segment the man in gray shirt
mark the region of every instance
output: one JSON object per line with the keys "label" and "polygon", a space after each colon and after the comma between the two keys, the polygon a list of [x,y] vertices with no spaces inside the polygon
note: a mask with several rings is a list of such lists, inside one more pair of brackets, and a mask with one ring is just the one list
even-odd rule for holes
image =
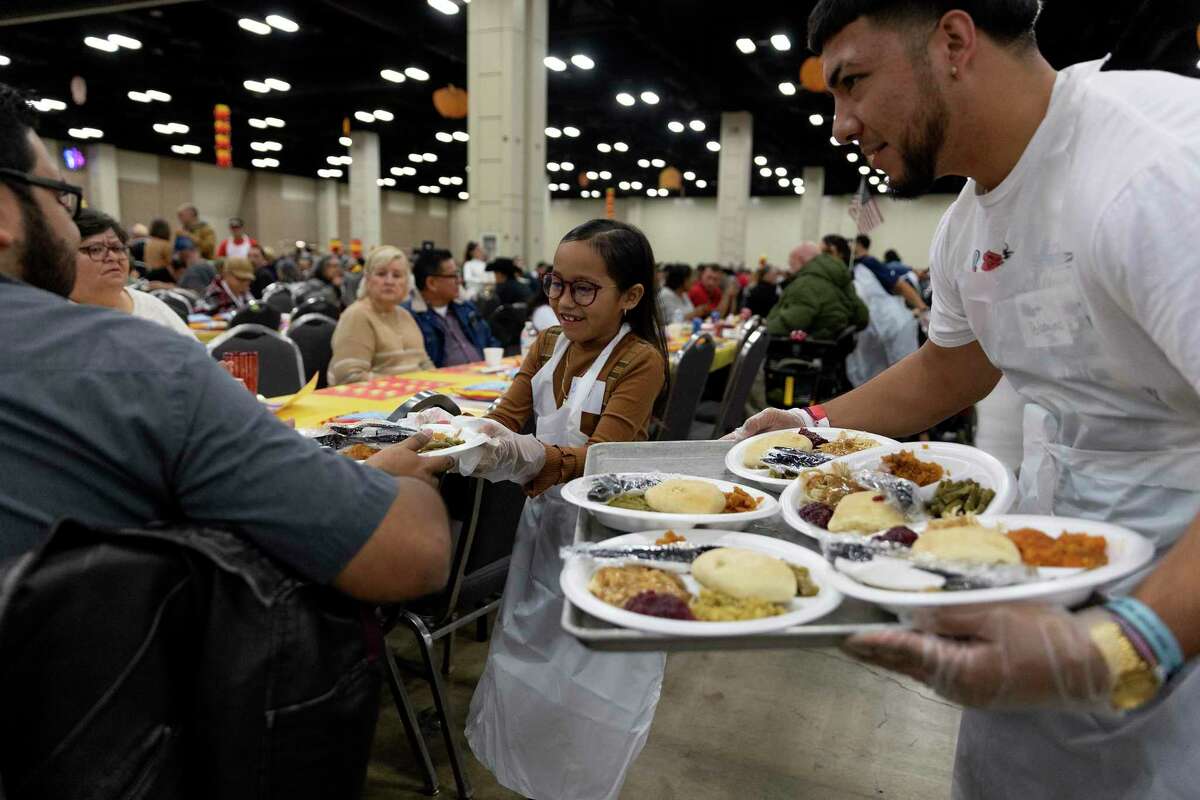
{"label": "man in gray shirt", "polygon": [[430,484],[450,460],[419,457],[412,450],[422,442],[394,446],[377,454],[365,466],[318,448],[279,422],[199,348],[163,327],[106,309],[71,304],[64,299],[72,285],[79,234],[72,219],[80,201],[79,190],[67,184],[30,125],[31,112],[19,93],[0,83],[0,309],[0,533],[0,561],[36,547],[55,520],[66,516],[97,526],[143,525],[152,521],[192,521],[230,527],[310,580],[330,583],[351,596],[377,602],[401,600],[434,591],[446,582],[449,556],[449,534],[445,508]]}

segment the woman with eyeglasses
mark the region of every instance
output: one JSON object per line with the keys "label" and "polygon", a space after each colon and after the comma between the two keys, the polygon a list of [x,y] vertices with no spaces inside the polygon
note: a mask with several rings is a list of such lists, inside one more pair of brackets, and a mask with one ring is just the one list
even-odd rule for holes
{"label": "woman with eyeglasses", "polygon": [[76,222],[82,239],[76,257],[76,276],[70,299],[78,303],[107,307],[155,322],[191,338],[196,338],[181,317],[161,300],[145,292],[134,290],[127,285],[130,269],[129,255],[126,248],[127,234],[120,224],[106,214],[90,208],[80,209]]}
{"label": "woman with eyeglasses", "polygon": [[[472,700],[466,734],[475,753],[504,786],[534,798],[564,797],[564,785],[574,800],[614,799],[647,736],[660,688],[665,658],[662,654],[608,654],[592,652],[561,631],[560,548],[573,540],[577,510],[561,499],[560,485],[582,474],[588,447],[596,442],[645,440],[653,409],[666,388],[668,364],[665,342],[654,298],[655,262],[650,244],[637,227],[600,218],[571,230],[558,245],[552,270],[543,277],[545,293],[561,324],[540,333],[509,389],[479,428],[493,436],[488,444],[460,456],[457,470],[493,481],[510,480],[523,485],[529,496],[517,531],[500,615],[492,640],[486,669]],[[531,422],[536,433],[519,434]]]}

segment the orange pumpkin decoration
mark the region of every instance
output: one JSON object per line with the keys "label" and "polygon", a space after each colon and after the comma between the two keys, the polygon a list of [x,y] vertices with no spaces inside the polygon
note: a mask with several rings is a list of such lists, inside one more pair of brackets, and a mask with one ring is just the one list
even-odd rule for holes
{"label": "orange pumpkin decoration", "polygon": [[451,84],[433,92],[432,96],[433,104],[440,115],[449,119],[461,119],[466,117],[468,113],[468,92]]}
{"label": "orange pumpkin decoration", "polygon": [[228,149],[230,146],[230,136],[226,134],[216,134],[214,138],[215,146],[219,149]]}
{"label": "orange pumpkin decoration", "polygon": [[673,190],[678,191],[682,189],[682,176],[679,170],[672,166],[668,166],[660,172],[658,182],[658,187],[662,189]]}
{"label": "orange pumpkin decoration", "polygon": [[590,180],[587,176],[585,172],[580,172],[578,176],[578,183],[581,188],[586,188],[590,185]]}
{"label": "orange pumpkin decoration", "polygon": [[218,150],[216,153],[216,164],[220,167],[228,168],[232,166],[232,159],[231,152],[227,150]]}
{"label": "orange pumpkin decoration", "polygon": [[231,133],[231,124],[227,121],[219,120],[214,122],[214,131],[218,134],[227,134]]}
{"label": "orange pumpkin decoration", "polygon": [[228,105],[224,104],[216,104],[214,107],[214,118],[218,120],[228,120],[230,117],[230,109]]}
{"label": "orange pumpkin decoration", "polygon": [[812,56],[804,61],[799,72],[801,86],[808,91],[818,93],[826,91],[827,87],[823,74],[822,60],[818,57]]}

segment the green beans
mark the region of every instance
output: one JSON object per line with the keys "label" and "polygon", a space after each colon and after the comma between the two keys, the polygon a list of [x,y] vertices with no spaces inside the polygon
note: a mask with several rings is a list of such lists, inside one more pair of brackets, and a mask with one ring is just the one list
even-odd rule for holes
{"label": "green beans", "polygon": [[984,488],[977,482],[973,480],[952,481],[948,479],[940,481],[928,506],[929,515],[941,518],[983,513],[996,495],[993,490]]}

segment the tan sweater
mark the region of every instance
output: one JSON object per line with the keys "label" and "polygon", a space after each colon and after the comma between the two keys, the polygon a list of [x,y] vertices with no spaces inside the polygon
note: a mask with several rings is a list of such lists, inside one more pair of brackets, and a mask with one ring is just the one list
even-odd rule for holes
{"label": "tan sweater", "polygon": [[365,297],[351,305],[340,317],[332,341],[332,356],[328,373],[328,384],[336,385],[367,380],[375,377],[433,368],[433,364],[425,351],[423,337],[413,317],[403,308],[398,307],[385,314],[379,313]]}
{"label": "tan sweater", "polygon": [[[601,414],[582,413],[580,430],[589,437],[588,443],[580,447],[562,447],[546,445],[546,461],[542,470],[525,488],[528,495],[537,495],[557,484],[564,483],[582,475],[588,446],[597,442],[645,440],[655,402],[664,385],[666,367],[663,357],[653,345],[631,334],[619,343],[598,376],[598,381],[606,383]],[[531,348],[511,386],[488,417],[519,433],[533,414],[532,379],[540,367],[541,356],[548,331],[543,331]],[[599,342],[586,347],[571,343],[554,373],[554,394],[560,408],[572,378],[584,374],[608,342]],[[618,364],[624,364],[619,378],[610,384],[608,378]]]}

